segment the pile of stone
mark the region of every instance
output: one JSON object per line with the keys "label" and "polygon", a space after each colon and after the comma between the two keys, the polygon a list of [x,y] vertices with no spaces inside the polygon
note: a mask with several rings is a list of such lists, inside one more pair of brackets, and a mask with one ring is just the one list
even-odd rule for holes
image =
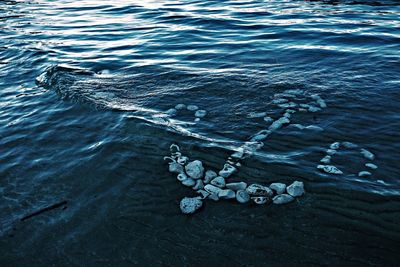
{"label": "pile of stone", "polygon": [[281,204],[285,204],[291,202],[297,197],[299,197],[305,193],[303,182],[296,181],[288,186],[282,183],[273,183],[268,186],[257,184],[248,184],[244,182],[227,182],[227,179],[231,177],[237,170],[237,168],[227,163],[218,173],[212,170],[205,170],[202,162],[198,160],[190,161],[188,157],[183,155],[177,145],[173,144],[170,148],[171,152],[171,156],[163,158],[169,161],[169,171],[177,175],[177,180],[187,187],[190,187],[199,195],[195,197],[186,197],[181,200],[180,207],[182,212],[186,214],[191,214],[201,208],[205,199],[210,199],[214,201],[235,199],[238,203],[247,203],[251,201],[259,205],[268,203]]}
{"label": "pile of stone", "polygon": [[[359,149],[360,154],[367,160],[372,161],[375,159],[375,155],[367,149],[361,148],[360,150],[359,146],[351,142],[336,142],[332,143],[326,151],[326,155],[319,161],[323,164],[318,165],[317,168],[327,173],[332,174],[339,175],[343,174],[343,171],[331,164],[332,159],[333,155],[337,154],[339,148],[346,149]],[[359,171],[358,176],[360,177],[364,177],[372,175],[369,170]],[[371,162],[364,163],[368,169],[373,170],[377,169],[379,167]]]}
{"label": "pile of stone", "polygon": [[165,112],[168,116],[173,117],[177,115],[178,115],[179,112],[185,110],[189,111],[194,112],[195,120],[197,122],[199,121],[207,115],[207,111],[205,110],[200,110],[198,106],[194,105],[177,104],[174,108],[169,109]]}

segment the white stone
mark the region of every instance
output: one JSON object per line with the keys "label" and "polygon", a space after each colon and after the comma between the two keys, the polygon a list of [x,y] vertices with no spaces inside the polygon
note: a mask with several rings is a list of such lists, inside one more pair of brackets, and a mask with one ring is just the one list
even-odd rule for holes
{"label": "white stone", "polygon": [[358,147],[359,146],[351,142],[342,142],[343,147],[347,148],[348,149],[353,149]]}
{"label": "white stone", "polygon": [[359,178],[360,177],[365,177],[373,175],[369,172],[367,171],[366,171],[362,171],[358,173]]}
{"label": "white stone", "polygon": [[377,169],[378,167],[378,166],[372,163],[366,163],[365,166],[372,169]]}
{"label": "white stone", "polygon": [[336,167],[332,165],[318,165],[317,168],[322,170],[327,173],[334,174],[343,174],[343,172],[339,169]]}
{"label": "white stone", "polygon": [[218,193],[218,197],[221,199],[232,199],[236,197],[236,195],[234,191],[230,189],[224,189],[226,190],[222,190]]}
{"label": "white stone", "polygon": [[207,113],[206,110],[197,110],[195,113],[195,117],[200,118],[201,118],[205,117]]}
{"label": "white stone", "polygon": [[277,205],[286,204],[292,202],[294,199],[295,198],[288,194],[281,194],[276,196],[272,199],[272,200],[274,204],[279,204]]}
{"label": "white stone", "polygon": [[279,195],[279,194],[283,194],[284,193],[286,189],[286,185],[282,183],[273,183],[268,187],[273,190]]}
{"label": "white stone", "polygon": [[212,180],[211,180],[210,184],[218,187],[221,188],[225,187],[225,179],[223,177],[219,176],[217,177]]}
{"label": "white stone", "polygon": [[218,176],[217,173],[211,170],[207,170],[209,171],[206,171],[204,179],[204,183],[208,184],[208,182],[209,184],[211,180]]}
{"label": "white stone", "polygon": [[196,184],[195,180],[191,178],[188,178],[184,180],[183,179],[182,184],[188,187],[192,187]]}
{"label": "white stone", "polygon": [[183,173],[179,173],[177,177],[178,181],[182,181],[181,182],[187,179],[188,179],[187,175]]}
{"label": "white stone", "polygon": [[246,188],[246,192],[251,195],[256,196],[266,196],[271,197],[273,194],[272,190],[270,188],[257,184],[252,184]]}
{"label": "white stone", "polygon": [[181,110],[186,108],[186,105],[184,104],[177,104],[175,107],[176,110]]}
{"label": "white stone", "polygon": [[331,156],[329,155],[326,156],[320,160],[320,162],[326,164],[330,164],[331,160]]}
{"label": "white stone", "polygon": [[233,182],[235,183],[230,183],[226,184],[226,187],[229,189],[236,191],[241,190],[245,190],[247,186],[247,183],[243,182]]}
{"label": "white stone", "polygon": [[204,172],[204,168],[201,161],[197,160],[196,160],[189,163],[185,166],[185,168],[187,175],[194,179],[199,179],[203,177]]}
{"label": "white stone", "polygon": [[250,197],[248,193],[244,190],[238,190],[236,193],[236,200],[240,203],[246,203],[250,201]]}
{"label": "white stone", "polygon": [[166,113],[167,114],[170,116],[175,116],[177,114],[177,110],[172,108],[172,109],[167,110]]}
{"label": "white stone", "polygon": [[261,205],[267,203],[267,202],[269,199],[268,197],[264,197],[260,196],[261,197],[251,197],[251,198],[254,202],[256,204]]}
{"label": "white stone", "polygon": [[191,111],[195,111],[199,109],[198,106],[194,105],[188,105],[187,108],[187,110]]}
{"label": "white stone", "polygon": [[222,189],[213,185],[209,184],[207,184],[206,186],[205,184],[204,190],[205,190],[210,193],[212,194],[215,193],[213,194],[218,194]]}
{"label": "white stone", "polygon": [[225,178],[226,178],[233,174],[237,169],[233,166],[229,164],[225,164],[223,169],[219,172],[219,175]]}
{"label": "white stone", "polygon": [[367,159],[369,160],[373,160],[375,159],[375,155],[369,151],[365,149],[361,149],[360,153]]}
{"label": "white stone", "polygon": [[335,142],[330,145],[330,149],[335,150],[339,149],[340,146],[340,142]]}
{"label": "white stone", "polygon": [[287,193],[292,196],[294,197],[298,197],[304,194],[305,193],[304,186],[303,182],[297,181],[294,182],[286,188]]}
{"label": "white stone", "polygon": [[196,182],[193,188],[193,189],[197,191],[198,190],[203,189],[204,187],[203,181],[200,179],[199,179],[194,182]]}
{"label": "white stone", "polygon": [[268,123],[272,123],[270,122],[274,121],[273,118],[272,118],[268,116],[267,116],[263,118],[264,121]]}
{"label": "white stone", "polygon": [[337,150],[333,149],[328,149],[326,152],[327,154],[331,156],[337,153]]}
{"label": "white stone", "polygon": [[174,161],[175,162],[170,162],[169,165],[169,172],[174,173],[183,173],[184,171],[184,170],[183,166],[178,163]]}
{"label": "white stone", "polygon": [[201,208],[203,203],[202,203],[201,199],[197,198],[198,197],[192,198],[190,198],[186,197],[182,199],[180,203],[180,208],[183,214],[192,214],[197,210]]}

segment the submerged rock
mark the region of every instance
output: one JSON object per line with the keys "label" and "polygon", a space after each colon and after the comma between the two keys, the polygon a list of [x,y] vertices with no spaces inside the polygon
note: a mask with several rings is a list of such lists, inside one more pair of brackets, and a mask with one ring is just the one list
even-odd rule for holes
{"label": "submerged rock", "polygon": [[332,156],[328,155],[326,156],[320,160],[321,163],[328,164],[331,162],[331,157]]}
{"label": "submerged rock", "polygon": [[201,118],[205,117],[207,113],[206,110],[197,110],[195,113],[195,117],[200,118]]}
{"label": "submerged rock", "polygon": [[283,98],[280,98],[272,100],[272,104],[282,104],[290,101],[288,100]]}
{"label": "submerged rock", "polygon": [[265,197],[259,196],[261,197],[251,197],[251,198],[255,204],[256,204],[260,205],[265,204],[270,200],[269,197]]}
{"label": "submerged rock", "polygon": [[191,111],[195,111],[199,109],[198,106],[194,105],[188,105],[187,108],[187,110]]}
{"label": "submerged rock", "polygon": [[184,104],[177,104],[175,107],[176,110],[181,110],[186,108],[186,105]]}
{"label": "submerged rock", "polygon": [[278,204],[278,205],[282,204],[286,204],[292,202],[294,199],[295,198],[288,194],[282,194],[275,196],[272,200],[274,204]]}
{"label": "submerged rock", "polygon": [[234,183],[230,183],[226,184],[226,187],[229,189],[236,191],[241,190],[245,190],[247,186],[247,183],[243,182],[236,182]]}
{"label": "submerged rock", "polygon": [[236,193],[236,200],[240,203],[246,203],[250,201],[250,195],[244,190],[238,190]]}
{"label": "submerged rock", "polygon": [[324,171],[324,172],[332,174],[343,174],[343,172],[336,167],[332,165],[318,165],[317,168]]}
{"label": "submerged rock", "polygon": [[187,175],[194,179],[199,179],[203,177],[204,172],[204,168],[201,161],[197,160],[196,160],[189,163],[185,166],[185,168]]}
{"label": "submerged rock", "polygon": [[219,191],[223,190],[222,189],[213,185],[209,184],[207,184],[206,186],[205,184],[204,190],[205,190],[210,193],[213,194],[213,193],[218,195]]}
{"label": "submerged rock", "polygon": [[343,147],[347,148],[348,149],[353,149],[358,147],[359,146],[351,142],[342,142]]}
{"label": "submerged rock", "polygon": [[218,193],[211,193],[207,198],[212,200],[215,201],[219,201]]}
{"label": "submerged rock", "polygon": [[273,190],[279,195],[279,194],[283,194],[284,193],[286,189],[286,185],[282,183],[273,183],[268,187]]}
{"label": "submerged rock", "polygon": [[333,149],[328,149],[326,152],[327,154],[331,156],[337,153],[337,150]]}
{"label": "submerged rock", "polygon": [[234,191],[230,189],[227,189],[219,191],[218,196],[221,199],[232,199],[236,197],[236,195]]}
{"label": "submerged rock", "polygon": [[229,164],[225,164],[223,169],[219,172],[219,175],[225,178],[226,178],[233,174],[236,170],[237,169],[233,166]]}
{"label": "submerged rock", "polygon": [[369,160],[373,160],[375,159],[375,155],[371,152],[365,149],[361,149],[360,153],[367,159]]}
{"label": "submerged rock", "polygon": [[372,169],[377,169],[378,167],[378,166],[372,163],[366,163],[365,166]]}
{"label": "submerged rock", "polygon": [[263,141],[268,138],[269,135],[265,134],[258,134],[260,135],[256,135],[251,138],[250,141],[259,142],[259,141]]}
{"label": "submerged rock", "polygon": [[305,128],[305,129],[309,130],[318,131],[323,131],[324,129],[322,127],[314,125],[310,125]]}
{"label": "submerged rock", "polygon": [[211,170],[207,170],[209,171],[206,171],[204,179],[204,183],[208,184],[208,182],[209,184],[211,180],[218,176],[217,173]]}
{"label": "submerged rock", "polygon": [[180,208],[183,214],[192,214],[197,210],[201,208],[203,203],[202,203],[201,199],[197,198],[198,197],[190,198],[186,197],[182,199],[180,203]]}
{"label": "submerged rock", "polygon": [[335,142],[330,145],[330,149],[335,150],[339,149],[340,146],[340,142]]}
{"label": "submerged rock", "polygon": [[265,122],[270,123],[274,121],[273,118],[269,117],[270,116],[265,116],[263,119]]}
{"label": "submerged rock", "polygon": [[170,162],[169,165],[169,172],[174,173],[183,173],[184,171],[184,167],[178,163],[174,161],[175,162]]}
{"label": "submerged rock", "polygon": [[169,115],[170,116],[175,116],[177,114],[177,110],[172,108],[173,109],[168,109],[165,113]]}
{"label": "submerged rock", "polygon": [[248,118],[258,118],[266,116],[267,113],[265,112],[252,112],[248,114]]}
{"label": "submerged rock", "polygon": [[321,108],[313,106],[310,106],[308,109],[309,112],[314,112],[312,113],[317,112],[321,111]]}
{"label": "submerged rock", "polygon": [[369,172],[367,171],[366,171],[362,171],[358,173],[359,178],[360,177],[365,177],[373,175]]}
{"label": "submerged rock", "polygon": [[219,176],[217,177],[212,180],[211,180],[210,184],[218,187],[221,188],[225,187],[225,179],[223,177]]}
{"label": "submerged rock", "polygon": [[289,126],[293,127],[298,128],[296,129],[302,130],[306,128],[306,127],[301,124],[292,124]]}
{"label": "submerged rock", "polygon": [[252,184],[248,187],[247,187],[246,191],[249,195],[258,196],[264,196],[271,197],[273,194],[272,190],[270,188],[257,184]]}
{"label": "submerged rock", "polygon": [[286,188],[287,193],[293,197],[298,197],[304,194],[305,193],[304,186],[303,182],[297,181],[294,182]]}

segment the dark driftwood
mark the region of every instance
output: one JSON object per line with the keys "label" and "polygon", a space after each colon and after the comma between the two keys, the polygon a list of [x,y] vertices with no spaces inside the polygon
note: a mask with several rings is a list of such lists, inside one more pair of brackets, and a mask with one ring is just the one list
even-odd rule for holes
{"label": "dark driftwood", "polygon": [[40,214],[44,213],[44,212],[52,210],[58,208],[67,204],[67,201],[65,200],[47,207],[41,209],[32,213],[27,215],[20,219],[20,221],[24,221]]}

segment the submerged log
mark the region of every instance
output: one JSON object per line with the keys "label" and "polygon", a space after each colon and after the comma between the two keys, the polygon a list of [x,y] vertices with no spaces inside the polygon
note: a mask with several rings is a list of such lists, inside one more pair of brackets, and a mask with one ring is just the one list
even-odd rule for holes
{"label": "submerged log", "polygon": [[64,206],[68,203],[67,202],[66,200],[59,202],[47,207],[41,209],[25,216],[20,219],[20,221],[24,221],[33,217],[41,214],[48,211]]}

